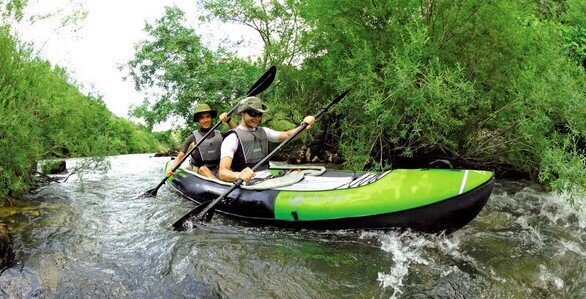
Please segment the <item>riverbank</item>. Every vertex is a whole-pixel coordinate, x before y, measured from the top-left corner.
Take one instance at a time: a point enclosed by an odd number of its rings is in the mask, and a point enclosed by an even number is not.
[[[9,233],[4,224],[0,221],[0,273],[7,268],[12,266],[14,259],[14,253],[12,247],[12,240]]]

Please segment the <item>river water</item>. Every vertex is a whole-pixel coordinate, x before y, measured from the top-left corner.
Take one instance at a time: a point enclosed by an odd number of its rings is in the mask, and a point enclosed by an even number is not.
[[[568,195],[548,193],[527,182],[498,181],[495,191],[478,217],[459,231],[447,236],[395,231],[292,231],[267,227],[257,228],[216,215],[210,224],[197,230],[179,233],[169,230],[172,223],[194,206],[163,186],[155,199],[141,199],[136,196],[157,185],[164,175],[162,167],[167,158],[150,158],[148,154],[110,157],[111,168],[106,174],[85,174],[81,182],[73,177],[63,183],[55,183],[42,188],[30,195],[22,212],[3,219],[12,233],[16,258],[14,265],[0,274],[0,296],[13,298],[30,297],[162,297],[307,298],[312,297],[335,298],[343,297],[376,298],[533,298],[540,297],[563,298],[586,298],[586,213],[582,197],[582,211],[566,203]]]

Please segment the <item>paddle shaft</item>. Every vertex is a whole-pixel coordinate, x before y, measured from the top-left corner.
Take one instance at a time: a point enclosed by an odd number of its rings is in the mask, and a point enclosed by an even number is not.
[[[234,183],[225,193],[208,204],[200,213],[198,208],[194,209],[173,224],[173,227],[177,229],[183,226],[184,222],[192,217],[197,213],[196,220],[201,221],[209,211],[213,209],[216,205],[224,199],[233,191],[241,185],[243,181],[242,179],[237,179]],[[302,123],[295,131],[270,153],[264,158],[253,166],[251,170],[255,171],[267,162],[283,147],[290,141],[299,135],[309,125],[306,123]],[[347,90],[325,106],[314,116],[317,121],[323,114],[329,110],[329,108],[338,102],[348,94],[350,90]]]
[[[253,96],[259,94],[271,85],[275,77],[276,71],[276,66],[271,66],[251,87],[247,92],[246,96]],[[184,156],[172,169],[171,172],[175,172],[182,164],[187,158],[221,123],[219,122],[214,125],[194,147],[187,153]],[[161,182],[153,189],[147,191],[143,196],[155,196],[159,188],[165,183],[169,176],[165,176]],[[238,107],[241,103],[238,103],[231,108],[227,113],[228,116],[232,114]]]
[[[217,122],[195,145],[195,146],[191,148],[177,164],[172,168],[171,172],[175,172],[182,164],[201,143],[205,141],[205,140],[221,123],[222,122]],[[159,189],[165,182],[168,178],[169,177],[165,177],[158,185],[155,189]],[[230,115],[237,109],[238,105],[237,103],[231,110],[226,113]]]
[[[255,171],[260,167],[266,163],[283,147],[290,141],[299,135],[302,131],[306,129],[308,125],[307,123],[302,123],[291,135],[280,144],[270,153],[264,158],[255,165],[253,166],[252,170]],[[349,90],[341,94],[329,103],[323,106],[321,110],[314,116],[316,121],[335,104],[345,97],[349,92]]]

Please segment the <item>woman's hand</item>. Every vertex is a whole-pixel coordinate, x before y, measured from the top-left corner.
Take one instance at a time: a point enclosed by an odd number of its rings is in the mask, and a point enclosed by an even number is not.
[[[227,113],[225,112],[223,113],[219,116],[219,118],[222,122],[226,123],[230,120]]]

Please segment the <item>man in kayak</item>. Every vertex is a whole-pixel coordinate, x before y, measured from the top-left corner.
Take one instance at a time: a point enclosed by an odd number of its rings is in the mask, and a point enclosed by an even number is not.
[[[259,127],[263,114],[270,109],[257,97],[247,97],[238,107],[237,112],[242,117],[239,126],[229,132],[233,133],[225,137],[221,147],[221,157],[219,167],[218,176],[221,180],[231,182],[240,179],[247,182],[255,178],[264,178],[269,176],[268,165],[263,165],[257,173],[253,172],[251,168],[269,154],[268,142],[278,143],[283,141],[293,134],[296,128],[286,131],[276,131],[266,127]],[[305,116],[303,122],[308,124],[308,129],[315,121],[314,116]]]
[[[229,132],[222,132],[215,130],[191,154],[190,161],[193,170],[199,174],[210,178],[217,179],[216,176],[218,169],[218,164],[220,160],[220,150],[222,142]],[[201,104],[197,106],[192,119],[199,125],[199,130],[195,131],[186,138],[180,151],[174,161],[172,170],[180,160],[181,161],[190,148],[200,141],[213,125],[213,120],[217,115],[217,111],[212,109],[206,104]],[[222,113],[219,118],[222,122],[226,123],[228,119],[227,113]],[[236,123],[231,119],[228,124],[232,130],[236,127]],[[169,176],[175,174],[170,171],[166,174]]]

